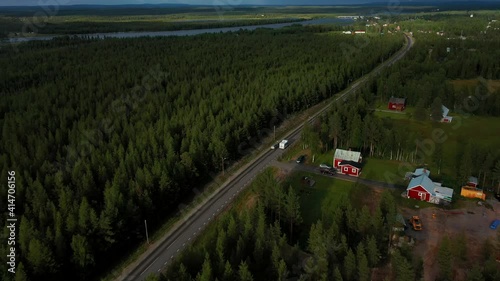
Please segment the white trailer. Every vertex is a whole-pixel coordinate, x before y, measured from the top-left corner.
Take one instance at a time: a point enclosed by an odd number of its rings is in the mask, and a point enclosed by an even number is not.
[[[279,144],[279,148],[282,149],[286,149],[284,148],[288,147],[289,144],[288,140],[282,140]]]

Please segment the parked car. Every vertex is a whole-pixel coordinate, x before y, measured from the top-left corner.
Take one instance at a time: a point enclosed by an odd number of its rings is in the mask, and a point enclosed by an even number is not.
[[[332,169],[332,166],[329,165],[325,163],[323,163],[319,165],[320,168],[327,169]]]
[[[305,156],[303,155],[302,155],[298,157],[296,161],[296,163],[300,164],[301,163],[305,160]]]
[[[333,169],[320,168],[319,171],[322,174],[328,175],[332,176],[335,175],[335,170]]]
[[[272,144],[271,149],[273,149],[273,150],[278,148],[279,147],[279,143],[277,143],[273,145]]]
[[[500,224],[500,219],[497,219],[493,221],[490,225],[490,229],[494,230],[498,229],[497,228]]]

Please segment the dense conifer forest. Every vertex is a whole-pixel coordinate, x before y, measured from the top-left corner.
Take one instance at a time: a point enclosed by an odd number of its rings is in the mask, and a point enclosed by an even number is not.
[[[379,203],[372,211],[368,206],[358,207],[353,206],[349,197],[342,198],[340,206],[330,206],[327,202],[323,202],[321,218],[309,225],[304,225],[302,220],[298,192],[284,182],[278,182],[270,169],[256,178],[252,191],[256,194],[256,206],[250,207],[246,204],[242,204],[221,217],[194,246],[189,246],[177,261],[172,265],[161,280],[189,281],[193,280],[200,281],[216,280],[225,281],[239,280],[243,281],[258,280],[287,280],[292,277],[302,281],[331,280],[366,281],[371,279],[371,269],[389,261],[388,245],[391,227],[396,217],[396,203],[390,192],[384,192]],[[413,280],[421,275],[421,262],[404,251],[404,256],[397,250],[398,257],[392,260],[396,269],[395,280]],[[357,187],[357,193],[366,192],[365,187]],[[297,236],[304,231],[303,241]]]
[[[28,275],[29,280],[86,280],[94,278],[110,266],[109,260],[116,260],[144,240],[143,219],[154,229],[171,214],[194,187],[199,187],[209,180],[208,174],[220,171],[222,158],[239,159],[250,147],[239,145],[256,136],[274,117],[300,111],[334,94],[401,48],[403,36],[345,36],[328,32],[328,27],[295,27],[278,30],[262,30],[188,37],[90,40],[66,38],[44,42],[33,42],[0,49],[0,126],[2,130],[0,145],[0,169],[5,176],[9,170],[16,170],[18,230],[18,279]],[[352,252],[360,239],[348,241]],[[6,265],[1,264],[3,280],[7,280]],[[1,189],[0,200],[6,202],[6,189]],[[0,253],[6,255],[5,244],[1,244]]]

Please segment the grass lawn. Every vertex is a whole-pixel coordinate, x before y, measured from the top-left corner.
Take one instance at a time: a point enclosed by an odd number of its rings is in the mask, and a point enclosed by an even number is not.
[[[452,123],[446,124],[429,122],[421,122],[413,120],[392,119],[396,131],[405,131],[406,133],[415,135],[416,140],[431,142],[436,144],[435,137],[433,137],[433,132],[438,132],[442,129],[443,135],[439,137],[444,140],[443,145],[443,154],[442,173],[455,178],[460,159],[458,152],[463,150],[459,149],[469,141],[473,144],[474,149],[479,147],[490,150],[493,154],[500,148],[500,117],[494,117],[472,116],[466,118],[465,116],[455,116]],[[432,174],[436,175],[437,168],[432,165],[432,153],[426,157],[426,162],[430,164],[429,168],[434,172]]]
[[[394,111],[393,112],[385,111],[385,108],[384,111],[377,111],[375,112],[375,116],[382,118],[402,119],[410,119],[412,115],[407,113],[406,110],[402,112]]]
[[[310,225],[322,217],[322,206],[328,206],[328,209],[333,211],[340,202],[348,198],[348,194],[355,185],[355,183],[343,181],[306,172],[298,172],[293,174],[289,177],[288,182],[292,187],[296,189],[300,196],[300,203],[303,222],[307,230]],[[304,175],[316,181],[314,187],[310,187],[302,182]]]
[[[411,169],[406,165],[402,165],[402,162],[398,161],[379,159],[372,158],[368,158],[364,160],[364,164],[361,176],[361,178],[402,185],[405,185],[404,176],[406,172],[413,171],[413,169]]]

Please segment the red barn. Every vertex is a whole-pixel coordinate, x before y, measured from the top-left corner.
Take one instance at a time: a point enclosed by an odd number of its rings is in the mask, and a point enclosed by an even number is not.
[[[478,179],[475,177],[471,177],[473,176],[469,177],[469,179],[467,183],[468,186],[472,187],[477,188],[478,184]]]
[[[336,150],[334,156],[334,167],[338,169],[339,169],[339,166],[340,162],[345,161],[351,161],[360,163],[362,159],[361,153],[356,151],[337,149]]]
[[[361,173],[362,164],[358,162],[352,161],[344,161],[346,160],[342,161],[339,164],[338,172],[342,174],[358,177]]]
[[[405,109],[406,103],[406,99],[404,98],[399,98],[391,97],[388,104],[388,109],[391,110],[402,111]]]
[[[428,175],[423,174],[412,179],[409,184],[407,188],[407,197],[410,198],[419,200],[424,201],[430,201],[432,194],[432,192],[435,186],[431,179],[427,176]]]

